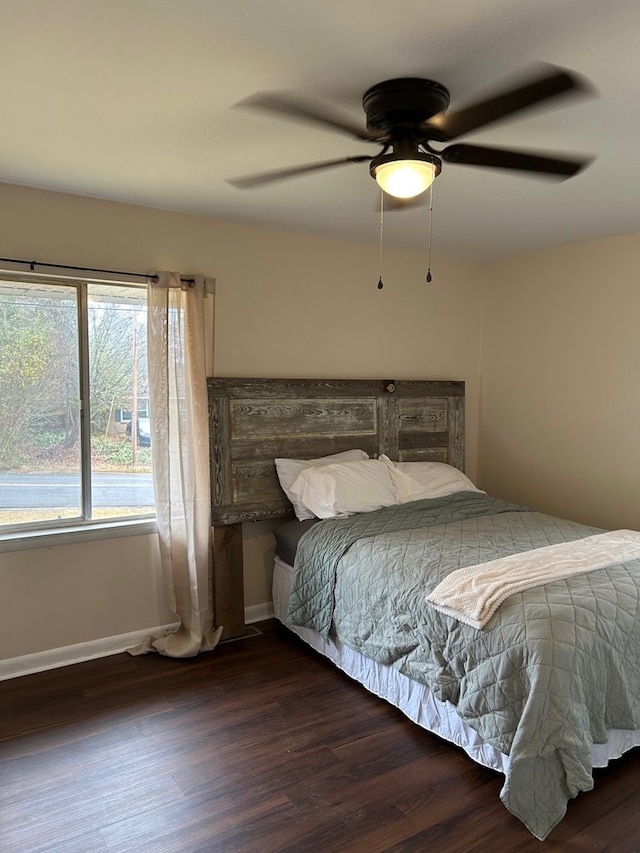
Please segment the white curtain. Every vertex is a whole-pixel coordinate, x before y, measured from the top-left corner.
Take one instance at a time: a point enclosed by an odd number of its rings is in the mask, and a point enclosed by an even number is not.
[[[153,477],[162,566],[168,601],[181,623],[175,632],[159,638],[151,637],[137,649],[138,653],[153,650],[172,657],[191,657],[214,648],[220,639],[223,627],[213,627],[213,593],[210,538],[210,494],[208,412],[205,358],[205,300],[215,299],[215,280],[201,276],[182,276],[174,272],[162,272],[155,275],[148,288],[148,351]]]

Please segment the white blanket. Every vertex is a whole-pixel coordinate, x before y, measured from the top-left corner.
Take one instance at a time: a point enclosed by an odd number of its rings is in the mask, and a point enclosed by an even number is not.
[[[574,541],[547,546],[457,570],[448,575],[425,599],[437,610],[481,630],[505,599],[513,594],[557,580],[607,567],[640,557],[640,531],[618,530],[587,537]]]

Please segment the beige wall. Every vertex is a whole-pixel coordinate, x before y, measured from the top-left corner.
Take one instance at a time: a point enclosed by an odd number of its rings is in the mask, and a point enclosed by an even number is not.
[[[384,290],[378,291],[378,246],[352,244],[236,223],[10,186],[0,184],[0,256],[135,271],[169,269],[210,274],[217,277],[215,357],[215,376],[462,379],[467,381],[467,471],[476,474],[479,394],[479,358],[482,291],[478,265],[442,258],[432,261],[433,284],[425,285],[425,253],[385,250]],[[0,659],[131,632],[172,620],[164,604],[155,537],[145,536],[0,554]],[[245,525],[246,606],[255,606],[269,601],[272,540],[266,525]]]
[[[0,582],[2,589],[0,600],[0,660],[72,645],[91,640],[131,633],[144,628],[171,623],[175,618],[166,607],[162,585],[159,581],[159,555],[156,535],[126,537],[11,552],[0,554]]]
[[[386,249],[383,291],[377,291],[378,251],[375,245],[352,244],[226,221],[0,185],[0,256],[141,271],[166,268],[217,276],[215,375],[246,376],[463,379],[467,381],[467,470],[487,491],[548,511],[607,527],[640,527],[640,395],[636,391],[640,352],[640,289],[636,284],[640,234],[563,247],[483,265],[436,257],[433,284],[424,284],[425,254]],[[0,659],[140,630],[173,620],[164,600],[155,535],[0,553]],[[257,606],[270,600],[271,526],[266,524],[244,525],[246,606]]]
[[[552,513],[606,527],[640,527],[640,289],[638,282],[640,233],[557,248],[486,265],[483,327],[479,481],[487,491]]]

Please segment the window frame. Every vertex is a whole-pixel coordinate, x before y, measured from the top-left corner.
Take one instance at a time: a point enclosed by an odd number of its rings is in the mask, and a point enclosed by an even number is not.
[[[146,283],[136,282],[125,277],[112,279],[72,276],[51,275],[40,273],[8,270],[3,268],[0,272],[0,290],[4,283],[41,283],[45,285],[56,285],[75,290],[77,319],[78,349],[78,366],[80,466],[80,517],[53,519],[0,526],[0,552],[92,540],[134,535],[142,535],[157,532],[155,512],[111,518],[93,518],[92,491],[90,368],[89,353],[89,285],[128,287],[140,291],[147,290]]]

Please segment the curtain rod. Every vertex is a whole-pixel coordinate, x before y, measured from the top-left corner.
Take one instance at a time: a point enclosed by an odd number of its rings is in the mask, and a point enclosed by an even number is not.
[[[4,258],[0,258],[0,263],[7,263],[27,265],[33,273],[36,267],[41,267],[87,273],[98,273],[110,275],[116,275],[124,277],[132,277],[146,279],[151,279],[157,281],[158,277],[154,275],[108,269],[95,268],[40,262],[34,260],[30,261],[21,259]],[[181,281],[186,283],[195,284],[194,279],[181,277]]]

